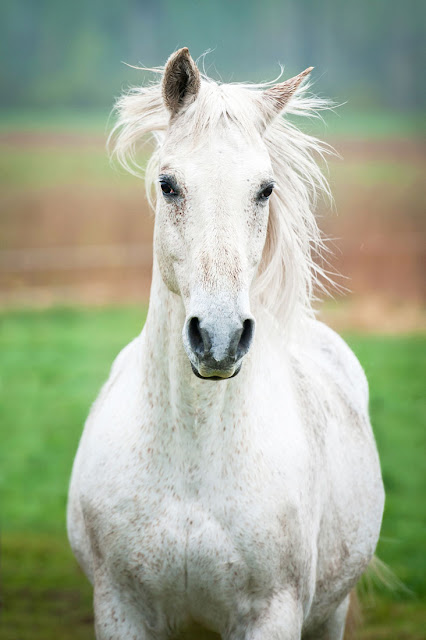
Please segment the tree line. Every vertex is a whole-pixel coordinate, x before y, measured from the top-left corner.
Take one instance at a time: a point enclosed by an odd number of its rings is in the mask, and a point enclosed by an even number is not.
[[[144,74],[127,67],[121,63],[152,65],[163,64],[171,52],[181,46],[189,46],[194,58],[208,49],[214,50],[205,57],[206,70],[212,75],[225,80],[271,80],[279,71],[278,62],[284,64],[286,76],[315,65],[319,91],[340,101],[349,99],[355,106],[418,110],[425,107],[426,99],[423,75],[426,5],[422,0],[359,0],[353,3],[342,0],[218,0],[214,2],[197,0],[72,0],[16,0],[2,5],[0,48],[2,62],[1,77],[2,107],[97,107],[111,104],[112,96],[118,95],[124,86],[143,82]]]

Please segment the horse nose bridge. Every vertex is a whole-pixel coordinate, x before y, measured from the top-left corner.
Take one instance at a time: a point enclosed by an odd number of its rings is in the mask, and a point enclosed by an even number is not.
[[[216,242],[211,249],[204,248],[199,254],[195,256],[195,262],[193,266],[193,272],[196,280],[202,287],[211,292],[224,290],[237,291],[241,289],[243,285],[244,263],[243,257],[233,241],[232,245],[229,237]]]

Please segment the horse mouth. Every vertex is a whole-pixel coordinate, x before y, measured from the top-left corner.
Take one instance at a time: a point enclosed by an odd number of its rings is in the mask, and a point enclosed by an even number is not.
[[[202,375],[196,367],[191,363],[191,367],[194,374],[199,378],[203,380],[210,380],[214,381],[223,380],[228,380],[236,376],[240,372],[241,368],[241,363],[237,366],[233,372],[228,374],[225,370],[222,375],[217,375],[217,372],[214,372],[213,375]]]

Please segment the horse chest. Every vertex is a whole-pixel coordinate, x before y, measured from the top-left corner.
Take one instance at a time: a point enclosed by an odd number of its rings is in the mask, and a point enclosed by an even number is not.
[[[228,477],[224,483],[207,474],[204,480],[194,477],[192,482],[178,472],[164,476],[162,467],[151,464],[148,471],[129,483],[121,496],[119,491],[115,502],[109,509],[102,508],[101,513],[107,516],[102,523],[103,537],[107,544],[108,564],[124,587],[132,590],[142,595],[144,602],[160,604],[165,616],[178,610],[198,619],[202,615],[207,624],[217,623],[218,612],[231,611],[241,594],[258,593],[267,598],[273,589],[295,580],[301,572],[298,568],[310,553],[309,545],[303,543],[299,515],[294,505],[277,496],[266,498],[261,489],[253,486],[251,492],[241,478]],[[133,488],[129,496],[128,485]]]
[[[153,520],[142,517],[135,526],[131,526],[122,538],[120,544],[125,552],[122,558],[122,568],[132,573],[136,581],[144,588],[148,587],[158,594],[174,593],[174,597],[189,596],[192,601],[195,596],[198,601],[203,595],[211,602],[220,594],[243,588],[260,562],[253,557],[253,549],[263,543],[261,533],[252,533],[243,540],[239,539],[236,528],[229,527],[229,523],[208,511],[204,505],[164,498],[162,510],[158,510]]]

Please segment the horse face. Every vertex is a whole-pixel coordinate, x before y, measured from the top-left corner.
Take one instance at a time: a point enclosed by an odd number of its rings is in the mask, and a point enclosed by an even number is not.
[[[269,122],[281,111],[309,70],[254,97],[230,85],[222,86],[202,81],[200,73],[185,47],[173,54],[166,65],[162,85],[163,102],[171,117],[160,152],[155,235],[156,255],[163,279],[170,290],[182,297],[187,315],[183,330],[183,342],[195,374],[207,378],[228,378],[239,372],[242,359],[249,349],[254,333],[254,320],[250,312],[249,291],[262,256],[268,224],[269,200],[272,195],[274,184],[269,155],[262,136]],[[239,113],[241,117],[236,120],[231,113]]]
[[[183,330],[184,345],[195,374],[207,378],[226,378],[238,374],[242,359],[249,349],[254,334],[254,320],[250,312],[249,290],[261,258],[267,230],[269,203],[274,184],[268,155],[258,135],[251,141],[241,139],[241,132],[224,125],[215,132],[215,137],[194,142],[175,134],[172,125],[162,149],[159,168],[155,236],[156,255],[164,281],[170,290],[182,296],[187,316]],[[174,126],[180,127],[177,119]]]

